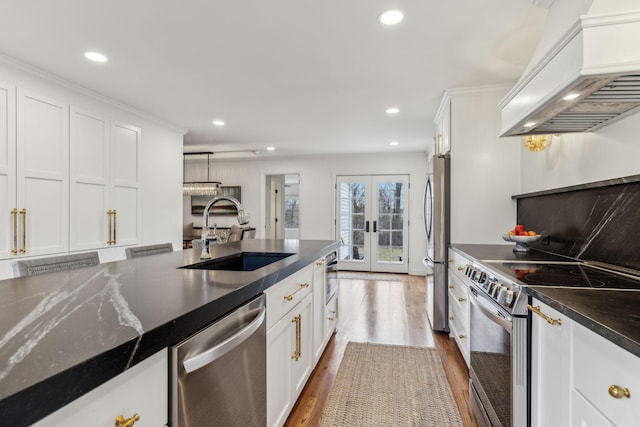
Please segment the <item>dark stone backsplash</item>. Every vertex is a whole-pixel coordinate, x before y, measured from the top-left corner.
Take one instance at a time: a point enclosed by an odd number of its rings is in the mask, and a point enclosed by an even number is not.
[[[543,240],[531,246],[544,250],[588,261],[595,261],[640,270],[640,182],[627,177],[616,180],[603,181],[601,187],[596,183],[590,183],[587,188],[561,189],[513,197],[517,199],[517,223],[548,237],[548,244],[542,244]]]

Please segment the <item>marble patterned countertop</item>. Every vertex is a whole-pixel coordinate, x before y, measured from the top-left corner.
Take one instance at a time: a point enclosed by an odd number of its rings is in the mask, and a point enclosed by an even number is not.
[[[129,260],[106,263],[82,269],[0,281],[0,419],[9,426],[29,425],[119,374],[163,348],[176,344],[260,293],[272,285],[339,247],[339,242],[319,240],[269,240],[251,239],[211,247],[212,257],[216,258],[241,252],[287,252],[293,255],[257,270],[245,272],[184,269],[178,267],[199,262],[200,249],[192,249]]]
[[[537,298],[577,322],[597,333],[615,344],[640,357],[640,290],[595,289],[532,286],[524,288],[526,293]],[[470,257],[479,262],[500,260],[547,261],[568,260],[572,259],[540,251],[532,250],[523,254],[511,251],[514,245],[453,244],[451,248]],[[491,270],[490,265],[484,265]]]

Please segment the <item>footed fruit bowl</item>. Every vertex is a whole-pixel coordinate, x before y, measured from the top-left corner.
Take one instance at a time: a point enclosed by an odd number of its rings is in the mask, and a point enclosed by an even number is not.
[[[542,237],[542,235],[530,236],[521,236],[505,234],[502,236],[505,241],[511,242],[515,242],[516,246],[514,247],[513,251],[518,252],[528,252],[529,248],[526,244],[539,241]]]

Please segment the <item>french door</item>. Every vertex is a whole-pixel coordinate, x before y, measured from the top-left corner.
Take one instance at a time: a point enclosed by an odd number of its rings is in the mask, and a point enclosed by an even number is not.
[[[373,175],[371,176],[337,176],[336,195],[337,200],[336,227],[337,239],[342,242],[339,252],[339,268],[347,270],[408,273],[408,175],[396,175],[384,176]]]

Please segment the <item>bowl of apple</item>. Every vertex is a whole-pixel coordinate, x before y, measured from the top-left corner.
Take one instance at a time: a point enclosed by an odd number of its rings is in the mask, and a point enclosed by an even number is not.
[[[520,225],[516,225],[514,229],[503,235],[503,240],[516,243],[516,245],[513,250],[517,252],[526,252],[530,250],[527,244],[539,241],[543,237],[536,232],[532,230],[526,230],[524,226]]]

